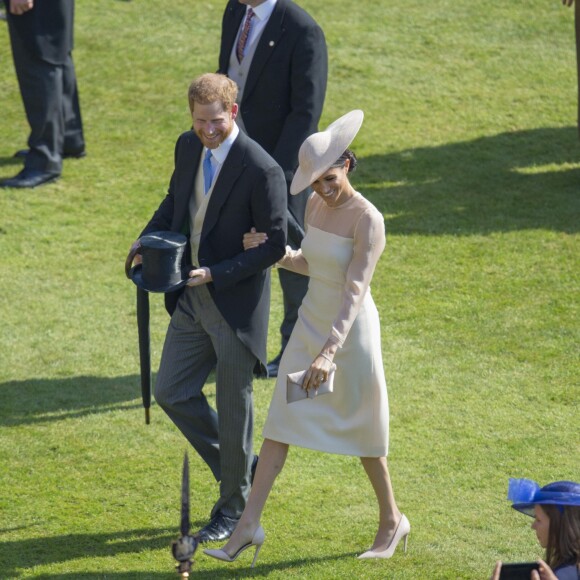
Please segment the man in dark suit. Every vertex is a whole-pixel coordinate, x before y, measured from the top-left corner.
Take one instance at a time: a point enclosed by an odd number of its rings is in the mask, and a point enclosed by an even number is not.
[[[576,52],[577,75],[578,91],[578,103],[577,122],[579,137],[580,135],[580,2],[577,0],[575,4],[575,30]],[[566,6],[570,6],[574,5],[574,0],[562,0],[562,3]]]
[[[220,496],[211,513],[211,522],[197,533],[201,542],[226,539],[231,534],[245,506],[251,483],[253,420],[252,385],[254,367],[266,365],[266,343],[269,313],[270,267],[284,254],[286,241],[286,186],[281,168],[260,146],[240,131],[235,122],[237,85],[222,74],[206,74],[193,81],[188,91],[194,129],[179,136],[175,150],[175,167],[166,196],[141,235],[161,229],[187,233],[190,241],[189,263],[196,264],[189,273],[190,279],[182,295],[166,295],[166,303],[172,314],[155,387],[155,398],[207,464],[220,484]],[[244,252],[243,236],[252,226],[267,233],[268,239],[264,245]],[[207,377],[215,367],[217,412],[210,407],[202,390]]]
[[[26,114],[31,130],[28,140],[29,149],[18,152],[17,156],[25,158],[25,168],[15,177],[0,181],[0,187],[31,188],[53,181],[62,173],[62,157],[81,157],[85,155],[85,146],[74,65],[71,54],[73,43],[74,0],[5,0],[14,63]]]
[[[290,0],[229,0],[223,16],[219,64],[219,71],[237,82],[239,89],[238,98],[239,108],[238,123],[243,130],[272,156],[284,170],[288,190],[298,163],[298,151],[304,140],[316,131],[323,107],[327,81],[327,50],[323,32],[309,14]],[[281,351],[268,365],[269,376],[277,376],[279,361],[297,319],[297,311],[307,290],[308,278],[279,268],[278,272],[284,299],[284,318],[281,328]],[[288,243],[295,249],[299,247],[304,234],[304,213],[309,190],[295,196],[288,195]]]

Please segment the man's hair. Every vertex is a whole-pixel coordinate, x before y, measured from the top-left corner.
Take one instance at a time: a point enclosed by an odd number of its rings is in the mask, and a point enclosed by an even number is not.
[[[224,75],[215,73],[206,73],[193,80],[189,87],[188,96],[190,110],[193,112],[194,107],[194,103],[206,105],[216,102],[220,102],[224,111],[231,111],[237,96],[238,88],[236,83]]]

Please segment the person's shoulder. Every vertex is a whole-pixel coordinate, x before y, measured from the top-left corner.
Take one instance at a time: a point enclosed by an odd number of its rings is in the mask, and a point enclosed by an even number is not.
[[[554,569],[554,573],[559,580],[578,580],[580,577],[580,572],[575,564],[571,563]]]
[[[240,133],[236,139],[237,146],[243,150],[246,158],[251,164],[266,169],[273,167],[279,167],[278,163],[273,158],[262,146],[248,136],[241,130]]]
[[[176,147],[192,147],[199,143],[199,139],[193,130],[189,130],[180,134],[176,142]]]
[[[373,221],[377,221],[384,222],[384,217],[382,213],[374,204],[361,194],[357,191],[356,203],[360,209],[362,214],[368,217],[369,220]]]
[[[307,11],[292,0],[278,0],[277,4],[279,9],[285,10],[285,15],[289,22],[294,24],[302,29],[307,28],[319,28],[318,24],[314,19]]]
[[[224,11],[224,16],[234,15],[238,12],[245,11],[245,6],[239,3],[238,0],[229,0],[226,5]]]

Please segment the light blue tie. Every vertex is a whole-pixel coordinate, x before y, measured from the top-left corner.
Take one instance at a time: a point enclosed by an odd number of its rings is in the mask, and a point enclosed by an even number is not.
[[[213,179],[213,167],[211,162],[211,158],[212,154],[210,149],[208,149],[204,158],[203,164],[204,184],[204,192],[206,195],[211,186]]]

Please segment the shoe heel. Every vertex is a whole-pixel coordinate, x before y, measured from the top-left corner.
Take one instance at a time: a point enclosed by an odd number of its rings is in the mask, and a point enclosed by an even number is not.
[[[407,544],[409,536],[409,534],[407,534],[404,539],[404,553],[408,552],[407,551]]]
[[[256,545],[256,548],[253,560],[251,566],[251,568],[254,568],[256,562],[260,551],[262,546],[262,544],[258,544],[260,545]]]

